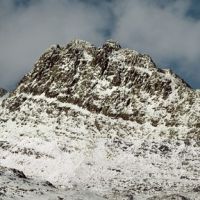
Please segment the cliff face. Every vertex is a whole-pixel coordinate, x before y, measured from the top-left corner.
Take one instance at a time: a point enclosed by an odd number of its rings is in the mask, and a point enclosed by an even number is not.
[[[0,112],[0,135],[3,141],[0,145],[0,163],[5,166],[20,169],[30,176],[38,176],[59,185],[78,190],[82,189],[94,192],[109,199],[171,199],[175,198],[179,199],[189,197],[198,199],[199,191],[199,170],[200,164],[198,156],[200,152],[200,92],[193,89],[174,73],[169,70],[159,69],[148,55],[143,55],[133,50],[123,49],[117,42],[107,41],[100,49],[85,41],[75,40],[62,47],[58,45],[53,46],[44,53],[36,63],[32,71],[21,80],[16,90],[3,100]]]

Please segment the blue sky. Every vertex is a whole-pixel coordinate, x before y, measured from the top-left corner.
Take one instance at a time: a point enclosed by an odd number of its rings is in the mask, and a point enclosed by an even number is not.
[[[9,89],[13,89],[18,81],[22,78],[24,74],[30,71],[40,55],[52,44],[58,43],[63,45],[75,38],[85,39],[99,46],[106,40],[111,38],[120,42],[122,46],[134,49],[140,52],[149,54],[158,65],[163,68],[170,68],[187,81],[193,88],[200,88],[200,27],[200,0],[100,0],[4,0],[0,0],[0,86]]]

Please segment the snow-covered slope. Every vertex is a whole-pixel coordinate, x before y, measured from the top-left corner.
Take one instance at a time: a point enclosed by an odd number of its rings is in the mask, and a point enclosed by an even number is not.
[[[63,47],[53,46],[42,55],[31,72],[22,79],[15,91],[10,94],[3,102],[0,111],[0,165],[21,170],[28,176],[49,181],[57,187],[64,187],[77,191],[87,191],[101,196],[108,199],[182,199],[200,199],[200,141],[200,91],[191,89],[182,79],[170,71],[157,68],[149,56],[141,54],[135,51],[121,48],[117,42],[107,41],[101,49],[81,40],[76,40]]]

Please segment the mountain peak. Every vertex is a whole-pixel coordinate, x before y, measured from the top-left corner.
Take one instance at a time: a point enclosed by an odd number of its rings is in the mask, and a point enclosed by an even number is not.
[[[52,48],[41,56],[32,71],[23,78],[15,91],[10,96],[12,97],[4,103],[12,110],[20,109],[20,106],[25,99],[24,94],[31,95],[39,95],[43,94],[48,98],[56,98],[59,102],[72,103],[93,112],[102,113],[105,115],[133,121],[139,121],[142,123],[147,120],[149,113],[144,114],[143,108],[147,99],[151,99],[150,104],[160,102],[159,109],[168,109],[164,104],[176,106],[172,104],[185,97],[187,102],[196,95],[186,83],[175,74],[168,70],[159,69],[153,61],[150,56],[141,54],[133,50],[125,49],[121,48],[118,42],[110,40],[105,42],[102,48],[97,48],[88,42],[81,40],[74,40],[64,47],[57,45]]]
[[[123,49],[118,42],[111,40],[106,41],[100,49],[85,40],[73,40],[64,47],[55,44],[51,49],[47,51],[40,57],[33,70],[22,79],[18,87],[13,94],[20,94],[25,93],[35,95],[41,95],[43,92],[47,97],[56,98],[60,101],[73,103],[96,112],[102,112],[107,115],[116,116],[123,116],[124,119],[133,119],[135,98],[139,99],[143,98],[140,93],[145,93],[150,97],[166,99],[173,101],[175,92],[181,99],[181,94],[180,90],[189,89],[187,85],[177,76],[167,70],[158,69],[150,56],[141,54],[133,50]],[[123,110],[131,105],[131,109],[128,113]],[[12,103],[7,106],[12,106]],[[122,107],[119,107],[120,103]]]

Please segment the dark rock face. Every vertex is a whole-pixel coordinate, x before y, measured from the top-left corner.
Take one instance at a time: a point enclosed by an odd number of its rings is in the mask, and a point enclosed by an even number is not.
[[[27,178],[23,172],[16,169],[10,169],[13,173],[13,174],[19,178],[27,179],[25,178]]]
[[[7,92],[5,89],[1,88],[0,89],[0,97],[4,96]]]

